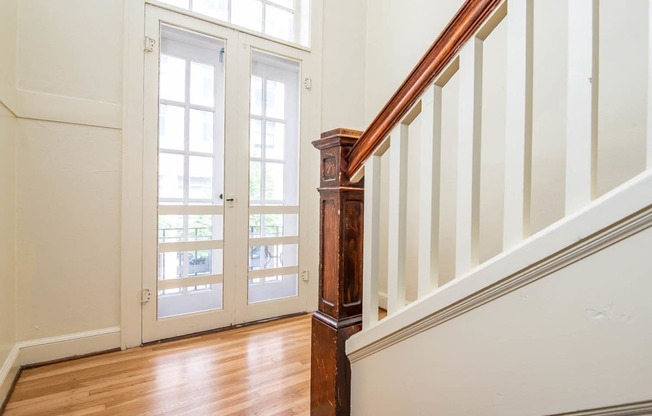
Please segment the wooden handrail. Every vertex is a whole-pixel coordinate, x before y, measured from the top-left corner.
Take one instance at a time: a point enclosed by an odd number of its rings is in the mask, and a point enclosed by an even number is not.
[[[461,48],[481,26],[503,0],[467,0],[461,8],[439,36],[399,88],[378,114],[353,147],[347,158],[347,176],[352,177],[362,166],[365,161],[406,114],[435,79],[453,59]]]

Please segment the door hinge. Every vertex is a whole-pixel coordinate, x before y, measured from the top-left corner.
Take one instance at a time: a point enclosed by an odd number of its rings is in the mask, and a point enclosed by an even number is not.
[[[151,291],[148,289],[142,289],[141,294],[141,303],[146,303],[150,301],[151,299]]]
[[[303,270],[301,273],[301,278],[304,282],[308,282],[309,280],[309,271],[307,270]]]
[[[144,51],[147,52],[154,52],[156,43],[156,40],[148,36],[146,36],[144,42]]]
[[[305,89],[310,90],[312,89],[312,78],[305,78],[304,81],[304,85]]]

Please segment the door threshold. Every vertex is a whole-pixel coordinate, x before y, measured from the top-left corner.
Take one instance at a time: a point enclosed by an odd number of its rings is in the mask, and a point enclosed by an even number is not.
[[[159,340],[143,343],[140,345],[144,347],[163,343],[192,338],[231,330],[275,321],[311,314],[310,312],[300,312],[296,313],[290,314],[248,322],[228,326],[194,333],[177,336],[173,337],[165,338]]]

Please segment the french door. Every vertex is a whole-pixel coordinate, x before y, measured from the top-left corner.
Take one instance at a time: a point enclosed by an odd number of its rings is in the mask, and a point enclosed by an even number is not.
[[[299,250],[302,229],[300,143],[302,118],[300,85],[303,51],[240,32],[203,19],[148,5],[146,12],[145,95],[143,254],[143,338],[145,342],[303,311],[307,308],[307,282],[301,278],[306,258]]]

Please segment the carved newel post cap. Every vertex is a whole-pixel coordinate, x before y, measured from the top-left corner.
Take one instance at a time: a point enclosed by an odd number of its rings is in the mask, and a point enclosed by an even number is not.
[[[361,131],[350,129],[339,128],[331,130],[322,133],[320,139],[316,140],[312,142],[315,148],[322,150],[333,147],[341,146],[342,147],[352,147],[357,141],[363,132]]]
[[[362,187],[362,183],[352,183],[349,179],[346,172],[348,166],[347,157],[360,136],[363,135],[361,131],[346,129],[335,129],[322,133],[321,138],[313,142],[314,146],[321,151],[320,162],[320,188],[354,187],[358,188]]]

